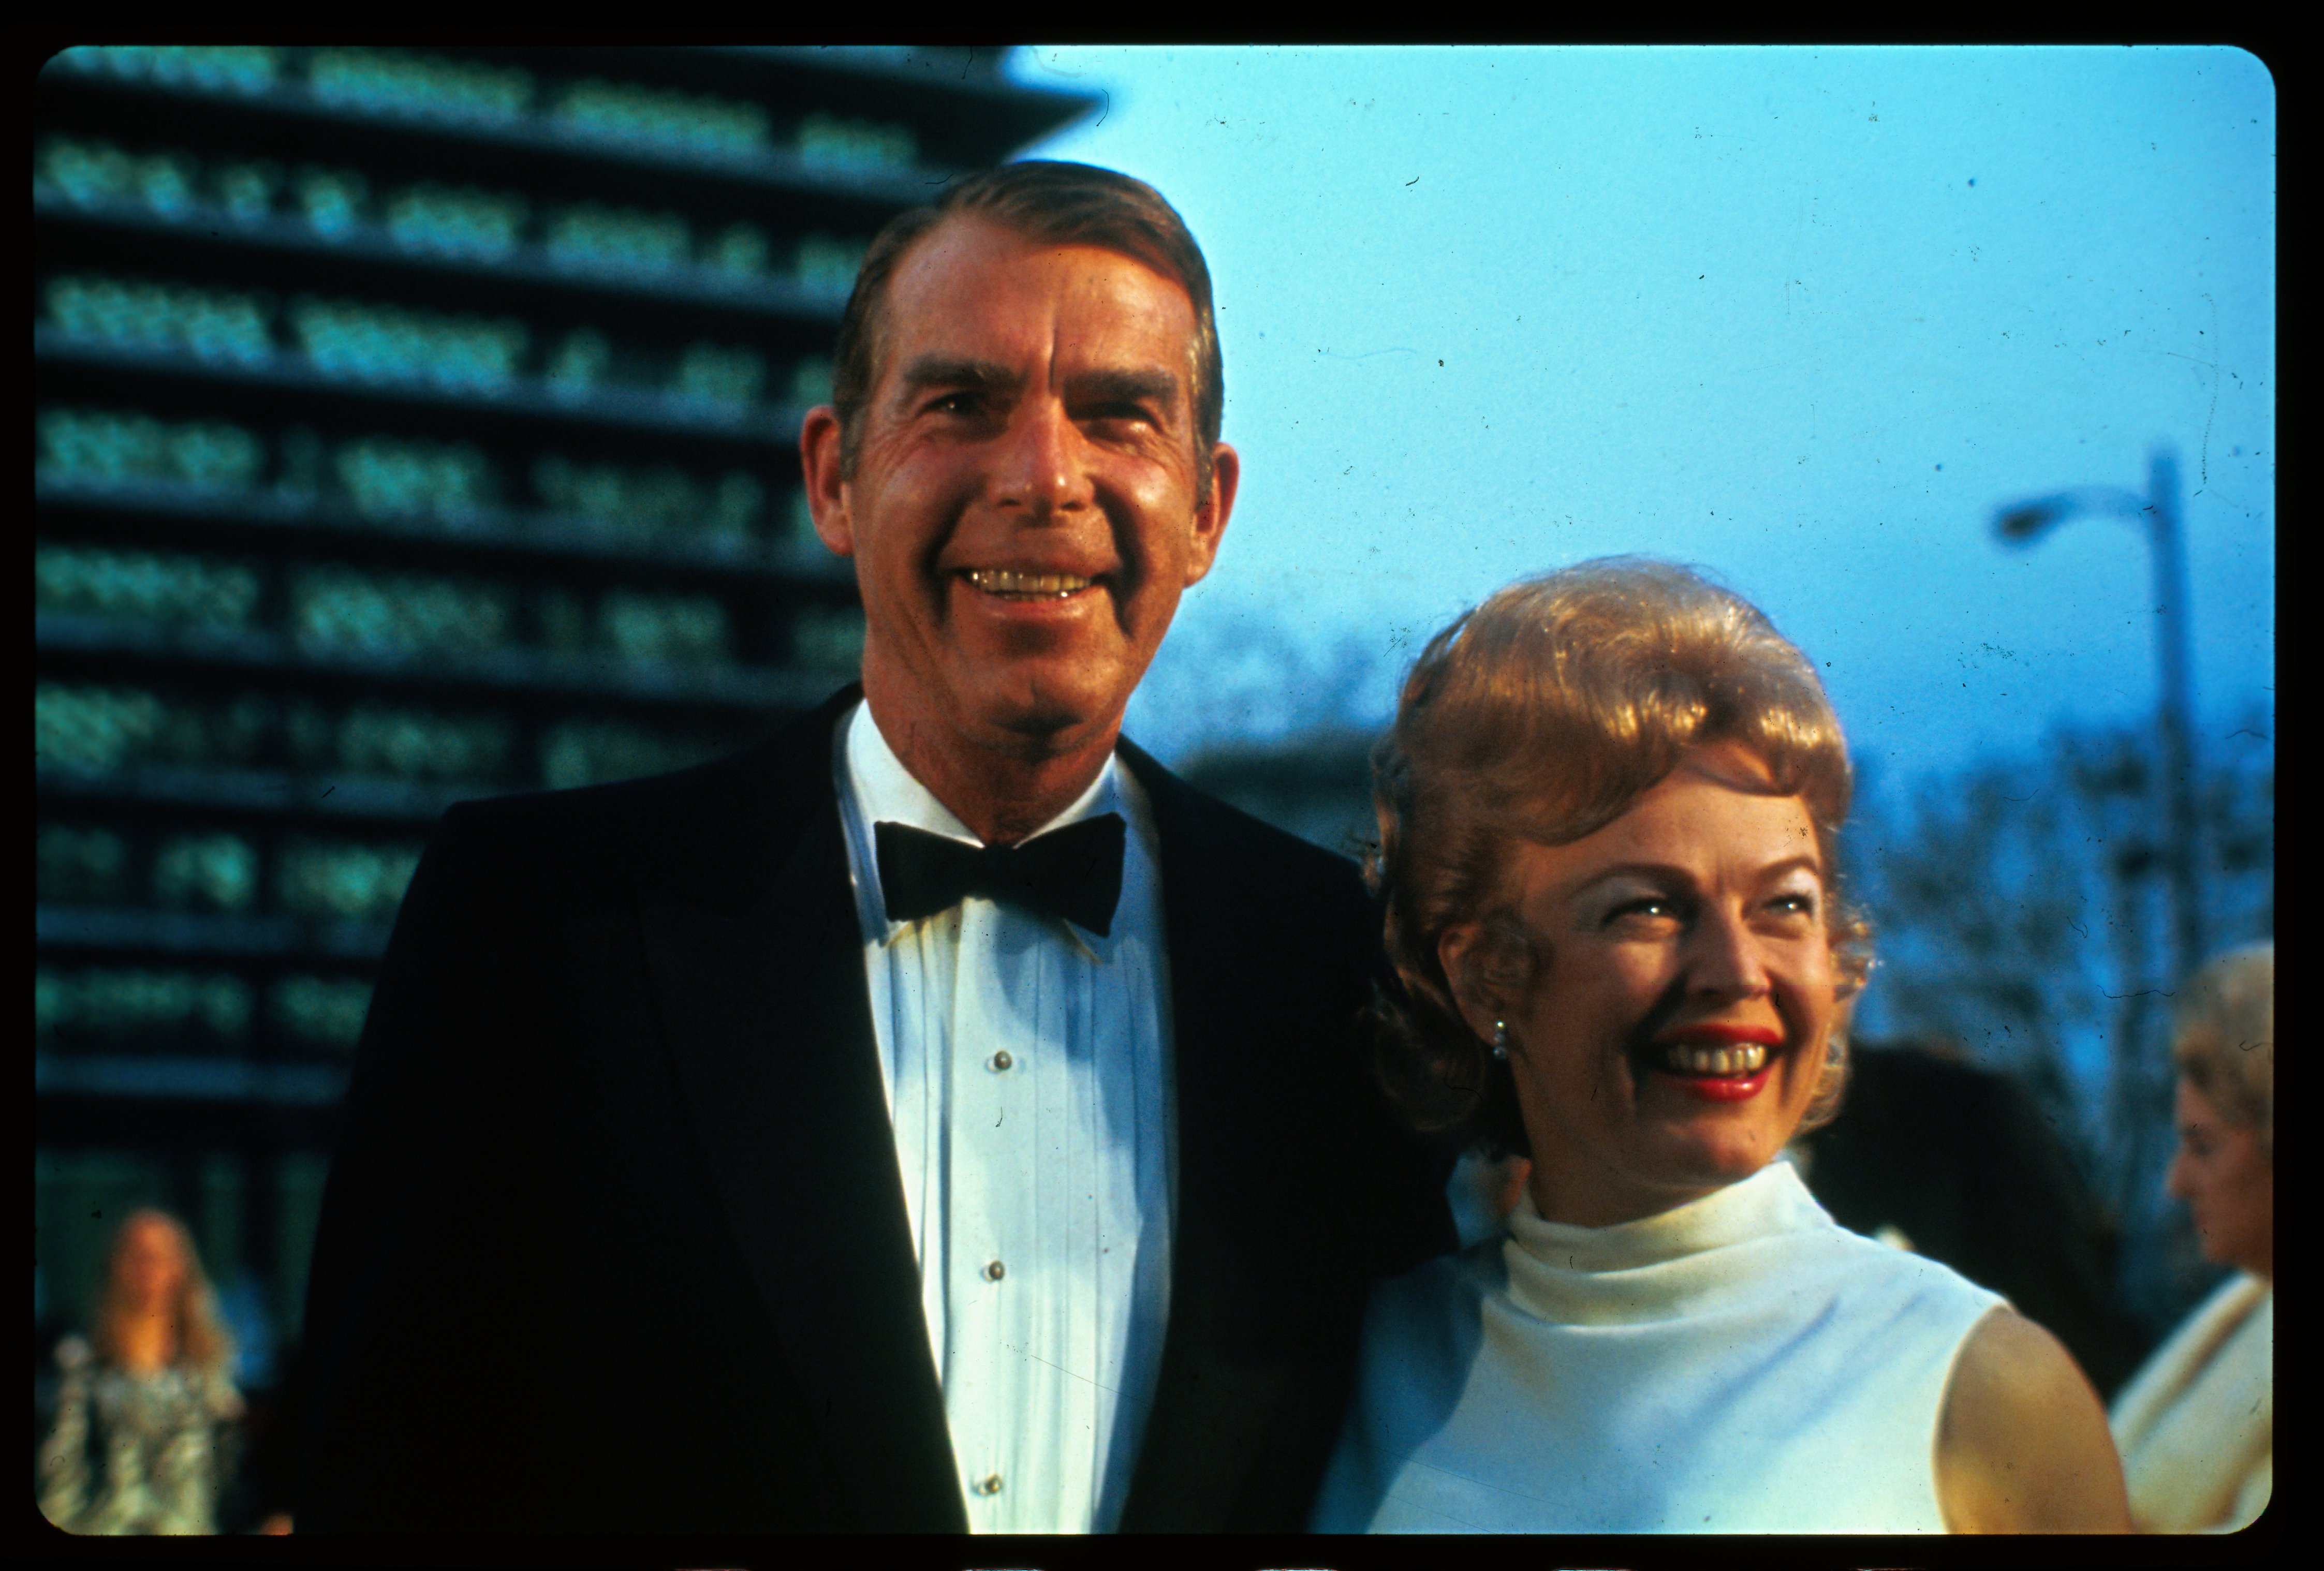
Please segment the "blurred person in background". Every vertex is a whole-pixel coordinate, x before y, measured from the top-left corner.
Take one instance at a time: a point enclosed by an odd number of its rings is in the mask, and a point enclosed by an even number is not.
[[[1319,1531],[1782,1532],[2126,1530],[2122,1477],[2098,1396],[2053,1336],[1946,1266],[1839,1227],[1781,1155],[1800,1128],[1832,1115],[1848,1067],[1834,1025],[1868,965],[1865,930],[1837,896],[1836,846],[1852,789],[1844,737],[1811,664],[1750,605],[1681,566],[1617,557],[1508,586],[1430,641],[1375,758],[1387,951],[1401,986],[1378,1010],[1381,1078],[1422,1127],[1461,1129],[1532,1160],[1505,1236],[1426,1264],[1374,1291],[1357,1392],[1312,1525]]]
[[[48,1520],[75,1534],[199,1535],[216,1532],[216,1505],[231,1470],[230,1439],[244,1406],[230,1374],[234,1348],[188,1233],[176,1217],[151,1208],[135,1211],[121,1225],[109,1254],[107,1276],[90,1337],[67,1337],[56,1349],[62,1375],[57,1421],[39,1453],[39,1504]]]
[[[2167,1340],[2122,1392],[2110,1419],[2125,1465],[2134,1522],[2142,1532],[2233,1531],[2255,1520],[2271,1498],[2273,1477],[2273,944],[2230,952],[2205,967],[2177,1006],[2173,1046],[2179,1146],[2168,1175],[2169,1193],[2188,1203],[2205,1258],[2236,1269]]]

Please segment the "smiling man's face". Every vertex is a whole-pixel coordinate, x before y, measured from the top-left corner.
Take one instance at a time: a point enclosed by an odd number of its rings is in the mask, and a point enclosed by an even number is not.
[[[1181,285],[1128,256],[1092,246],[1045,247],[985,218],[949,217],[908,251],[888,282],[876,379],[866,404],[853,474],[837,473],[835,428],[807,445],[817,533],[833,550],[854,558],[867,619],[863,683],[876,719],[907,762],[921,751],[900,730],[954,757],[982,750],[1026,761],[1110,746],[1130,694],[1154,656],[1185,590],[1210,570],[1232,501],[1236,458],[1222,444],[1198,464],[1191,381],[1195,310]]]

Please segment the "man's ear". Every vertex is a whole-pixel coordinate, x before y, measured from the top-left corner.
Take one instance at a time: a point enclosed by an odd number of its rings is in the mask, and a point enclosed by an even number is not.
[[[1480,1040],[1491,1042],[1497,1023],[1507,1019],[1505,1006],[1495,997],[1483,975],[1481,943],[1484,930],[1481,923],[1471,922],[1452,925],[1439,936],[1438,957],[1463,1022]]]
[[[1185,583],[1190,587],[1207,574],[1215,561],[1238,490],[1240,475],[1240,458],[1235,449],[1223,442],[1214,445],[1211,468],[1212,480],[1208,494],[1197,507],[1194,520],[1194,548],[1189,557]]]
[[[802,478],[816,534],[830,550],[844,558],[854,556],[855,545],[842,464],[843,441],[840,421],[834,406],[823,405],[809,409],[804,419],[799,439]]]

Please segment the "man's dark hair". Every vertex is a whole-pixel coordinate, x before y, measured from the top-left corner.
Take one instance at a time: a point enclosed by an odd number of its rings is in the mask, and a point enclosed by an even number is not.
[[[1092,245],[1121,253],[1180,283],[1193,303],[1197,325],[1192,357],[1192,400],[1198,474],[1206,485],[1222,418],[1222,369],[1207,266],[1197,244],[1176,211],[1150,185],[1115,171],[1071,161],[1028,161],[1001,166],[954,182],[933,203],[899,214],[873,239],[862,263],[838,332],[833,397],[841,429],[841,473],[853,473],[867,403],[876,381],[888,280],[899,262],[918,240],[945,219],[965,213],[986,217],[1042,245]]]

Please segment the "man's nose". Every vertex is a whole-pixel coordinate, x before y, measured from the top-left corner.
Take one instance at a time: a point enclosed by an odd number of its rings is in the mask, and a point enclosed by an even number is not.
[[[1036,523],[1089,506],[1094,498],[1087,470],[1084,439],[1059,399],[1044,393],[1026,398],[1015,410],[997,446],[991,479],[991,501],[1004,509],[1021,510]]]

